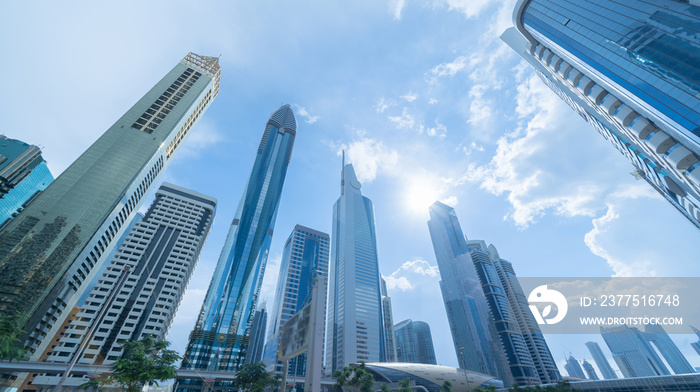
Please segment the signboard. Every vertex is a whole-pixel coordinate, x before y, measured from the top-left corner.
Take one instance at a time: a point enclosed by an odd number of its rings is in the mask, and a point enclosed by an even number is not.
[[[307,351],[309,338],[309,328],[311,313],[311,304],[308,304],[284,324],[281,332],[278,359],[283,361],[293,358]]]

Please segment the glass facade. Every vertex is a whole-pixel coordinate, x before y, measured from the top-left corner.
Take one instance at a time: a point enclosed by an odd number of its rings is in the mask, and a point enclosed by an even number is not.
[[[181,367],[187,369],[199,369],[229,371],[237,370],[243,364],[250,338],[252,320],[254,316],[284,182],[296,134],[296,120],[289,105],[284,105],[272,113],[266,125],[251,173],[230,228],[196,324],[191,336]],[[181,388],[201,389],[201,380],[199,385],[180,384]]]
[[[217,58],[200,56],[190,53],[152,88],[14,219],[0,233],[0,314],[5,315],[19,311],[30,316],[24,329],[28,332],[27,344],[34,353],[33,359],[43,352],[50,340],[43,337],[54,335],[91,280],[95,275],[154,185],[170,162],[179,144],[209,106],[216,95],[220,71]],[[164,108],[157,113],[160,125],[149,134],[133,127],[134,122],[156,102]],[[187,89],[176,103],[159,103],[161,95],[174,85],[178,86],[174,95],[179,95],[186,84]],[[198,79],[192,83],[191,76],[199,74]]]
[[[430,327],[427,323],[420,321],[413,321],[409,319],[401,322],[394,326],[394,331],[396,346],[397,358],[396,362],[419,363],[437,365]]]
[[[680,374],[695,373],[695,370],[668,335],[661,325],[646,325],[644,330],[645,336],[657,349],[668,365],[675,374]]]
[[[545,83],[589,122],[634,164],[636,177],[647,181],[696,226],[700,228],[700,151],[700,55],[700,11],[697,6],[674,0],[647,1],[643,0],[518,0],[514,14],[517,33],[504,32],[503,39],[538,70]]]
[[[587,342],[586,345],[594,360],[598,368],[601,372],[604,379],[616,379],[618,378],[601,349],[597,342]]]
[[[644,377],[666,375],[670,374],[666,366],[643,334],[636,328],[631,328],[623,325],[618,327],[601,328],[601,333],[612,354],[614,359],[625,378],[636,377]]]
[[[41,155],[39,148],[21,141],[13,139],[0,135],[0,229],[19,213],[42,191],[51,183],[54,179]]]
[[[454,209],[440,202],[436,202],[430,208],[429,229],[441,278],[440,285],[455,348],[460,368],[491,375],[503,380],[508,386],[513,382],[496,328],[489,312],[489,307],[476,270],[467,242],[455,213]]]
[[[285,244],[276,290],[268,341],[269,349],[277,352],[279,340],[273,338],[281,332],[283,324],[310,302],[313,284],[318,276],[328,277],[330,246],[330,235],[301,225],[296,225]],[[289,375],[305,376],[306,354],[303,354],[289,361]],[[282,363],[278,361],[277,368],[278,373],[282,371]]]
[[[343,163],[341,185],[341,195],[333,209],[333,220],[326,343],[326,371],[331,373],[353,363],[386,361],[386,345],[376,241],[374,214],[372,202],[361,194],[361,185],[355,175],[352,165]]]
[[[572,356],[569,356],[564,367],[570,377],[582,379],[587,379],[580,365],[578,360]]]

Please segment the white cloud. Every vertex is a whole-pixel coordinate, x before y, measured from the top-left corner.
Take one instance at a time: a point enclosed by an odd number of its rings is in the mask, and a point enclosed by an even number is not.
[[[358,179],[361,183],[368,183],[373,181],[380,171],[392,171],[398,162],[398,153],[394,150],[387,147],[381,142],[374,139],[368,138],[361,136],[361,138],[350,143],[341,145],[337,152],[339,156],[342,150],[345,150],[349,163],[352,163]]]
[[[437,125],[433,128],[428,128],[426,133],[430,136],[438,136],[441,138],[445,138],[447,135],[447,127],[439,122],[437,118],[435,121]]]
[[[438,100],[434,98],[430,98],[429,103],[430,105],[437,104],[439,101]]]
[[[412,92],[411,92],[407,94],[400,97],[410,103],[411,102],[415,101],[418,97],[418,95]]]
[[[390,0],[389,5],[391,11],[395,20],[401,20],[401,17],[402,11],[405,5],[405,0]]]
[[[306,123],[311,124],[315,123],[321,117],[317,116],[313,116],[303,107],[297,104],[292,105],[295,107],[298,115],[306,118],[305,121]]]
[[[417,126],[417,123],[413,116],[409,114],[407,108],[404,107],[401,116],[388,116],[389,120],[396,124],[397,128],[401,129],[405,128],[412,129]]]
[[[476,16],[489,5],[494,2],[491,0],[438,0],[433,3],[441,6],[446,4],[449,10],[454,10],[460,12],[464,14],[466,18],[471,18]]]
[[[436,66],[429,71],[426,75],[429,82],[432,83],[436,82],[438,78],[447,76],[452,77],[467,67],[467,56],[458,56],[454,61],[447,63],[442,63]]]
[[[179,153],[175,155],[176,159],[189,158],[199,156],[201,152],[212,146],[217,144],[224,140],[223,134],[218,131],[214,125],[203,119],[192,129],[187,137],[186,142],[181,144]]]
[[[395,101],[391,99],[386,99],[382,97],[381,97],[375,107],[377,112],[379,113],[383,113],[388,108],[396,105]]]
[[[408,261],[403,264],[389,276],[383,277],[387,284],[387,289],[398,289],[402,291],[407,291],[415,288],[414,284],[410,282],[406,275],[414,275],[413,278],[427,277],[440,279],[439,270],[437,266],[430,265],[426,260],[417,259],[412,261]]]

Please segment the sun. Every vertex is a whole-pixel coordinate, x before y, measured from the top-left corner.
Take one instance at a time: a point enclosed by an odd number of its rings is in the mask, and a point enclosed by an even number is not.
[[[405,191],[405,202],[409,210],[414,213],[423,215],[428,213],[428,209],[434,202],[438,200],[442,193],[439,188],[436,181],[425,178],[421,179],[415,179],[410,182]]]

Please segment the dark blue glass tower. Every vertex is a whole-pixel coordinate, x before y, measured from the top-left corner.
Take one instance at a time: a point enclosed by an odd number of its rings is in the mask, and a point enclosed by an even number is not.
[[[266,125],[253,167],[223,248],[196,325],[190,336],[190,340],[182,364],[182,368],[193,369],[231,371],[237,369],[243,364],[250,338],[250,332],[267,259],[282,190],[296,134],[296,121],[290,105],[284,105],[272,113]],[[193,386],[197,391],[201,387]]]
[[[518,0],[514,12],[514,28],[506,31],[501,37],[537,70],[544,82],[630,160],[635,167],[634,175],[639,179],[644,179],[692,223],[700,229],[700,65],[700,10],[696,1],[664,0]]]

